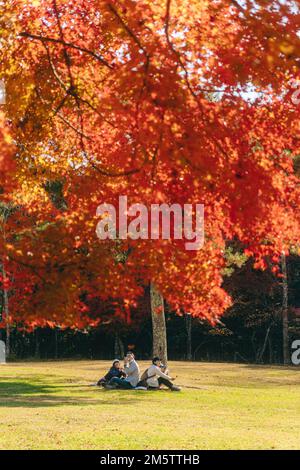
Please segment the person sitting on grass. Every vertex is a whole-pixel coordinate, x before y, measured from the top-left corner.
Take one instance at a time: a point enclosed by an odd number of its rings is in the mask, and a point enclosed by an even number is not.
[[[125,378],[126,376],[125,372],[124,371],[121,366],[120,360],[116,358],[113,362],[112,366],[105,376],[100,379],[97,383],[97,386],[103,386],[106,384],[108,384],[111,379],[115,377],[120,378]]]
[[[113,377],[105,387],[107,389],[113,389],[117,388],[126,389],[134,389],[137,385],[139,381],[140,370],[134,355],[130,350],[124,358],[124,371],[126,375],[126,378]]]
[[[175,386],[172,381],[176,379],[170,377],[165,373],[164,373],[162,369],[166,370],[165,366],[163,366],[159,357],[154,357],[152,361],[152,365],[148,368],[146,381],[148,390],[158,390],[162,384],[168,388],[173,391],[181,391],[180,387]]]

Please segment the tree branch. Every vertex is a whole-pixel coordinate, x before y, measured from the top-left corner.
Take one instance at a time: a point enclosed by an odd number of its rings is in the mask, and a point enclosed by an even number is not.
[[[43,43],[48,42],[56,44],[60,44],[68,48],[74,49],[80,51],[89,55],[101,63],[108,68],[112,70],[114,67],[98,54],[97,54],[90,50],[86,48],[82,47],[76,45],[65,41],[61,39],[54,38],[37,35],[26,32],[22,32],[18,35],[21,37],[28,38],[34,39],[32,40],[37,40]]]

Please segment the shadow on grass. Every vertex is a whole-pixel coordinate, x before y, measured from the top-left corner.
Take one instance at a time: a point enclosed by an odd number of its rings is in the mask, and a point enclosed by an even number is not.
[[[128,391],[122,391],[122,396],[116,397],[116,395],[103,390],[98,389],[99,395],[93,394],[93,397],[89,398],[85,396],[68,396],[56,395],[67,389],[71,393],[71,389],[78,391],[79,385],[53,385],[45,383],[41,381],[35,381],[35,383],[23,381],[17,381],[4,379],[0,379],[0,408],[3,407],[11,408],[18,407],[32,408],[47,407],[72,406],[110,405],[115,406],[119,403],[115,398],[119,398],[121,404],[134,405],[139,401],[131,395],[128,395]],[[84,389],[86,388],[83,384],[80,388]]]
[[[252,370],[257,370],[262,369],[260,370],[277,371],[296,372],[300,371],[300,367],[298,366],[290,365],[264,364],[246,364],[245,363],[244,368]]]

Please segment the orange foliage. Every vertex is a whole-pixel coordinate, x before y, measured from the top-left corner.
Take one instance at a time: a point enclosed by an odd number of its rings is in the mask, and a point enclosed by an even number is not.
[[[4,2],[1,18],[0,78],[4,78],[7,88],[6,114],[11,123],[10,133],[18,149],[14,174],[17,184],[11,192],[11,202],[19,207],[6,222],[8,237],[3,255],[15,287],[15,295],[11,297],[11,307],[17,319],[32,322],[38,319],[68,325],[83,321],[85,313],[79,298],[81,291],[95,296],[124,298],[130,305],[141,292],[141,282],[154,281],[175,310],[182,309],[213,321],[230,305],[230,299],[221,287],[225,242],[237,236],[257,258],[257,267],[264,267],[264,257],[277,254],[299,241],[299,180],[294,173],[293,159],[299,152],[299,107],[294,105],[286,93],[288,81],[298,75],[300,43],[297,33],[299,12],[287,2],[248,0],[243,8],[238,1],[160,0],[45,0],[39,1],[19,0]],[[118,195],[127,195],[130,202],[141,202],[147,206],[156,202],[201,203],[205,205],[205,245],[201,251],[187,252],[180,241],[151,240],[100,242],[95,236],[97,206],[103,202],[116,202]],[[62,182],[61,205],[47,191],[48,182]],[[127,254],[120,262],[119,253]]]

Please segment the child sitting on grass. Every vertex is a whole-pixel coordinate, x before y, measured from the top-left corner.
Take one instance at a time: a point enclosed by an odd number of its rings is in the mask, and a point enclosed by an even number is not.
[[[121,366],[121,362],[117,359],[113,362],[112,366],[106,375],[100,379],[97,383],[98,386],[103,386],[108,383],[111,379],[116,377],[119,378],[126,377],[126,375]]]

